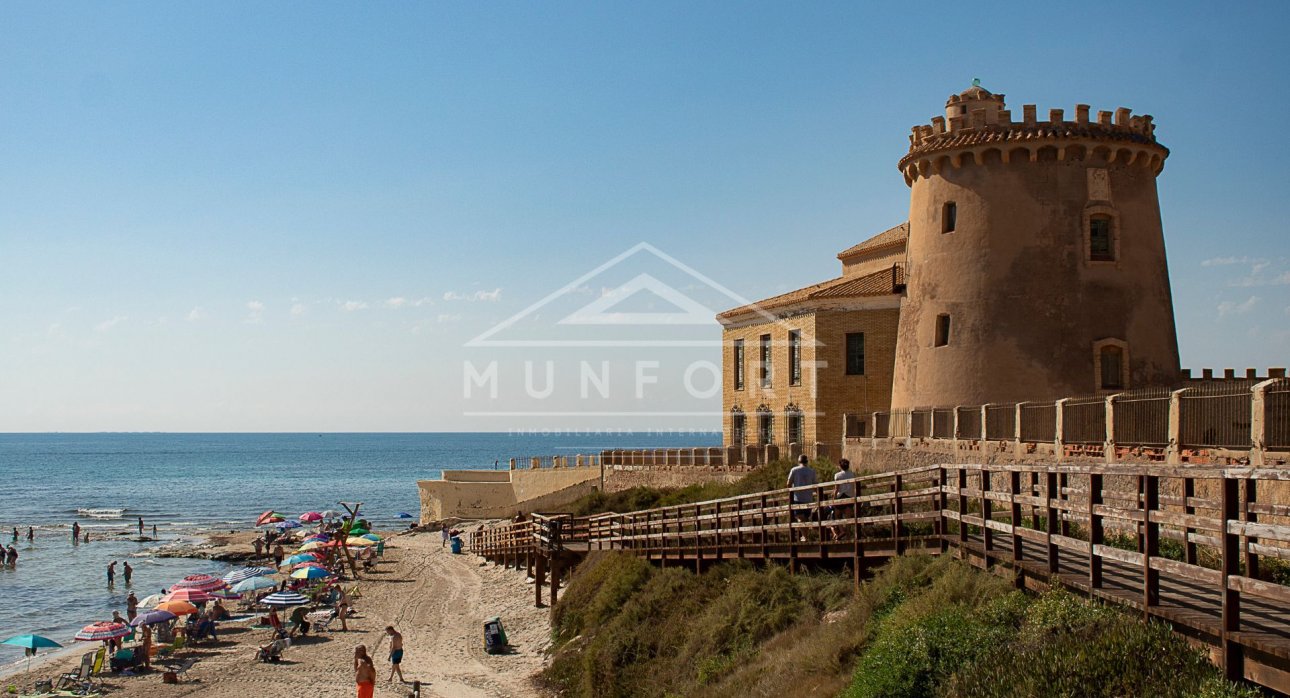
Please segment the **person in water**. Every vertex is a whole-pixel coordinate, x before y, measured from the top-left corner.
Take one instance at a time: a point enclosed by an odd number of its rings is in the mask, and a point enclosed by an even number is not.
[[[116,561],[111,561],[107,568],[107,581],[109,586],[112,586],[114,583],[116,573],[115,569],[116,565]]]
[[[125,583],[128,585],[131,583],[133,569],[127,561],[123,563],[123,575]]]

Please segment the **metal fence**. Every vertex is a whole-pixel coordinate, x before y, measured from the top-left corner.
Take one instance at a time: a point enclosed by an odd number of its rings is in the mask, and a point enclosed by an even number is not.
[[[1140,446],[1165,447],[1169,442],[1169,415],[1172,390],[1165,388],[1138,390],[1115,397],[1113,407],[1114,439],[1117,444]]]
[[[1251,444],[1252,408],[1252,394],[1248,386],[1240,382],[1234,384],[1220,384],[1186,389],[1180,396],[1180,447],[1234,448],[1249,448]]]
[[[874,436],[877,438],[886,438],[891,435],[890,433],[891,413],[881,412],[874,415]]]
[[[982,435],[981,424],[981,409],[977,407],[959,407],[957,410],[957,438],[972,440],[980,439]]]
[[[1103,444],[1106,439],[1106,398],[1095,397],[1073,398],[1062,403],[1062,439],[1064,443],[1081,444]]]
[[[1282,379],[1277,383],[1269,386],[1265,393],[1264,418],[1265,422],[1265,448],[1280,450],[1290,450],[1290,379]]]
[[[902,438],[910,436],[909,412],[905,410],[893,410],[890,415],[889,431],[892,438]]]
[[[932,410],[915,410],[911,411],[910,428],[910,436],[916,438],[924,438],[932,436],[932,423],[931,425]]]
[[[1051,442],[1056,440],[1056,403],[1023,404],[1020,407],[1020,439],[1024,442]]]
[[[1011,404],[1003,405],[986,405],[985,410],[985,427],[987,440],[1005,440],[1010,441],[1016,439],[1016,406]]]

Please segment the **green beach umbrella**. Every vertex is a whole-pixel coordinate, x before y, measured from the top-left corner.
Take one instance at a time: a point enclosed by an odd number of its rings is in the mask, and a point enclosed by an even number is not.
[[[348,532],[350,536],[360,536],[371,532],[367,529],[360,527],[351,528]]]

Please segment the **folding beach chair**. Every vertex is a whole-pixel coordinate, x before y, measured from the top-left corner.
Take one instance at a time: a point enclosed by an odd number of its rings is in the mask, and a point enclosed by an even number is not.
[[[84,654],[78,667],[75,671],[64,673],[58,679],[55,687],[60,690],[80,685],[90,680],[91,674],[97,651],[92,651]]]

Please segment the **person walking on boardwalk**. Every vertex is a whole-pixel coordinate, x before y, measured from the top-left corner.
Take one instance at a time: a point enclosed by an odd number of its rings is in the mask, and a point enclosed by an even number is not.
[[[376,673],[372,659],[368,654],[365,645],[359,645],[355,648],[354,661],[355,680],[358,698],[373,698],[376,678]]]
[[[116,561],[111,561],[107,568],[107,578],[108,586],[110,587],[114,585],[115,576],[116,572],[115,569],[116,565]]]
[[[839,465],[840,471],[833,476],[834,486],[833,499],[849,501],[844,504],[836,504],[831,507],[830,518],[835,520],[852,518],[855,510],[854,499],[856,493],[854,480],[856,476],[851,470],[849,459],[840,459]],[[842,533],[839,526],[831,526],[830,530],[832,538],[836,541],[841,539]]]
[[[72,528],[72,541],[74,544],[79,542],[81,528],[78,522],[74,522]]]
[[[790,470],[787,479],[787,487],[791,488],[804,487],[817,484],[817,478],[816,471],[810,466],[808,457],[803,455],[798,458],[798,464]],[[814,490],[806,489],[792,492],[792,501],[794,505],[811,504],[814,500]],[[808,520],[811,515],[809,508],[794,509],[793,516],[794,520],[803,521]]]
[[[397,672],[400,683],[406,683],[401,670],[401,662],[404,654],[403,641],[402,635],[392,626],[386,626],[385,631],[387,635],[391,638],[391,644],[389,654],[389,659],[392,665],[390,675],[387,681],[393,681],[393,677]]]

